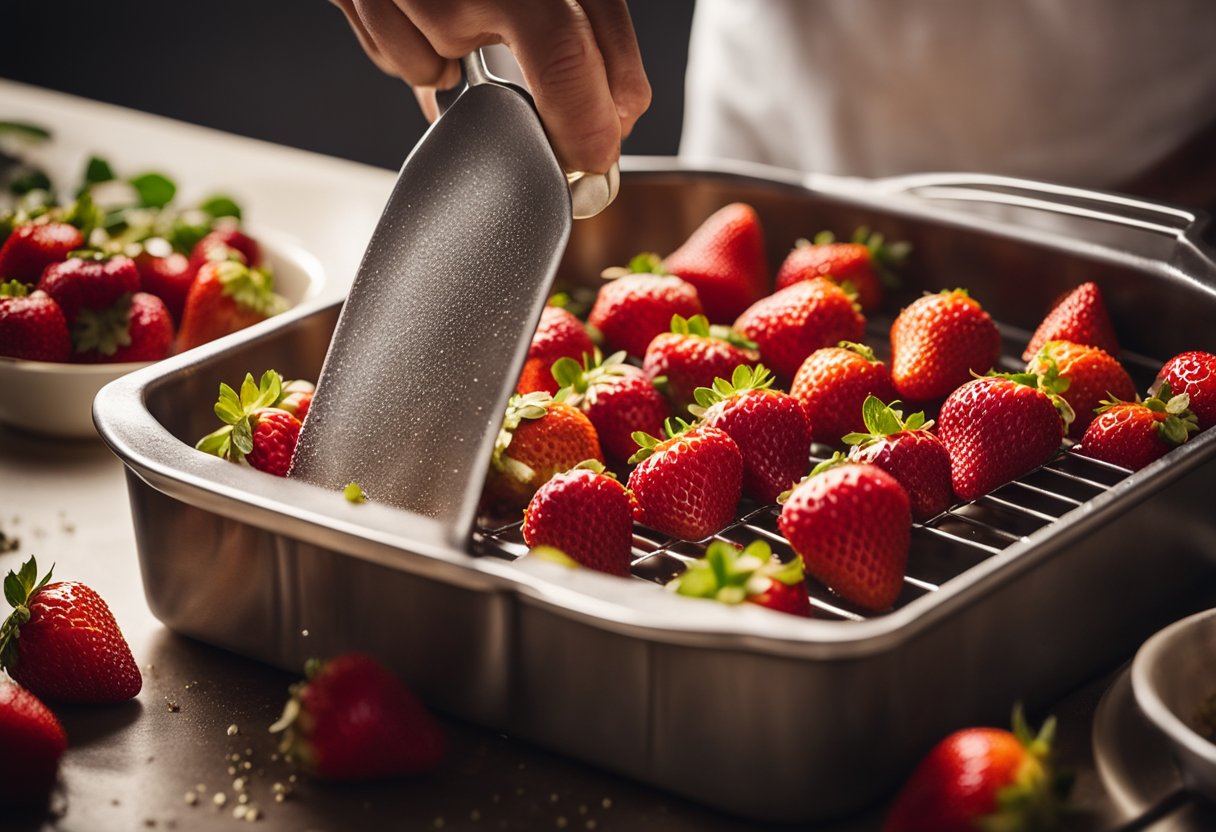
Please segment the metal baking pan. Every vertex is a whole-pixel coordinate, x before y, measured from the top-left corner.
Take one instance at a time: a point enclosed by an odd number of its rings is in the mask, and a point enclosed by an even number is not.
[[[1216,574],[1216,431],[1209,431],[1134,474],[1064,451],[1038,472],[915,528],[904,593],[892,612],[865,617],[811,582],[818,617],[808,620],[676,597],[658,586],[699,549],[638,529],[634,581],[511,559],[521,551],[515,529],[471,530],[467,544],[453,546],[431,520],[380,504],[351,505],[339,494],[236,466],[190,449],[210,428],[217,384],[272,367],[291,377],[316,378],[340,308],[335,305],[298,310],[113,382],[98,395],[93,413],[101,436],[125,464],[143,577],[151,610],[172,630],[296,671],[307,657],[360,647],[381,656],[435,706],[733,813],[763,820],[808,821],[848,814],[887,795],[930,744],[963,723],[1005,721],[1015,698],[1036,709],[1128,655],[1148,634],[1189,611],[1211,606]],[[999,319],[1010,367],[1052,298],[1086,279],[1100,283],[1125,350],[1123,359],[1142,390],[1165,358],[1185,349],[1216,351],[1216,268],[1205,219],[1170,207],[1017,180],[944,174],[869,182],[803,176],[770,168],[627,158],[620,196],[610,210],[575,227],[558,279],[579,285],[640,250],[671,251],[714,209],[733,199],[751,203],[762,217],[774,266],[795,239],[828,227],[845,234],[862,223],[915,246],[893,309],[924,291],[964,285]],[[775,509],[756,505],[725,537],[775,536]],[[869,341],[881,349],[890,317],[873,319]]]

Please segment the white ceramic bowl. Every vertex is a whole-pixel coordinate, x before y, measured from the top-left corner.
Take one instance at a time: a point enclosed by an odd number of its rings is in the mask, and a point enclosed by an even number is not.
[[[1216,693],[1216,608],[1187,617],[1165,628],[1148,639],[1137,653],[1132,666],[1132,687],[1137,704],[1149,720],[1163,735],[1180,770],[1185,786],[1216,801],[1216,744],[1197,733],[1195,717],[1204,701]]]
[[[120,376],[151,363],[81,364],[42,362],[0,357],[0,423],[33,433],[69,439],[96,438],[91,414],[92,401],[101,387]],[[249,232],[260,243],[264,259],[273,269],[276,290],[294,306],[318,296],[325,277],[320,263],[305,250],[282,236],[265,230],[254,229]]]

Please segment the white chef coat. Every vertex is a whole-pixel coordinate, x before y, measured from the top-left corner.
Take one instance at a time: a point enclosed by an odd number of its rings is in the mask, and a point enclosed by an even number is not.
[[[686,110],[680,150],[683,156],[747,159],[805,171],[874,177],[926,171],[974,171],[1022,176],[1090,187],[1112,186],[1146,169],[1216,118],[1216,0],[697,0],[686,82]]]

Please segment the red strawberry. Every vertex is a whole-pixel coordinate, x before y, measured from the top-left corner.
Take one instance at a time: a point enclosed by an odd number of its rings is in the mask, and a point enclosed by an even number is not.
[[[218,226],[195,244],[190,257],[190,265],[195,273],[206,263],[228,260],[233,258],[232,252],[236,252],[238,259],[251,268],[259,267],[262,262],[260,247],[256,241],[239,230],[236,225],[226,223]]]
[[[487,507],[492,511],[518,515],[540,486],[556,474],[568,470],[588,459],[603,463],[603,457],[596,429],[587,415],[565,401],[566,394],[561,393],[555,398],[543,392],[534,392],[523,396],[515,395],[509,400],[494,450],[486,486]]]
[[[989,315],[963,288],[922,296],[901,311],[890,329],[891,376],[900,397],[917,403],[941,399],[976,374],[986,373],[995,365],[1000,355],[1001,345],[999,331]]]
[[[664,259],[663,266],[667,271],[691,283],[695,288],[709,320],[714,323],[729,323],[752,304],[768,293],[771,283],[762,230],[755,210],[745,203],[734,203],[725,206],[707,218],[679,248]]]
[[[174,333],[171,317],[160,297],[144,292],[138,292],[132,295],[125,295],[107,310],[82,309],[72,329],[75,359],[84,363],[116,363],[154,361],[169,355]]]
[[[36,560],[32,557],[18,571],[9,573],[4,582],[5,597],[15,610],[0,628],[0,664],[13,679],[39,697],[70,703],[117,703],[133,698],[142,688],[142,676],[108,606],[94,590],[78,582],[49,583],[51,571],[38,580]]]
[[[742,487],[743,463],[739,448],[726,432],[707,426],[692,427],[669,419],[665,431],[671,437],[663,440],[639,431],[634,437],[640,449],[629,461],[638,464],[629,477],[628,484],[636,499],[639,522],[664,534],[688,540],[701,540],[722,529],[733,520]]]
[[[186,256],[171,249],[165,241],[150,240],[145,242],[137,255],[133,258],[140,275],[142,290],[157,296],[163,301],[174,321],[180,321],[187,296],[197,271]]]
[[[816,278],[796,283],[755,303],[736,320],[734,328],[758,345],[762,361],[782,380],[791,380],[807,356],[817,349],[834,345],[842,341],[858,341],[863,337],[865,320],[846,293],[833,282],[824,278]]]
[[[1188,407],[1190,398],[1184,393],[1172,395],[1170,385],[1162,383],[1157,394],[1142,402],[1129,402],[1117,401],[1106,402],[1083,435],[1080,445],[1075,450],[1080,454],[1105,461],[1134,471],[1144,467],[1187,440],[1191,432],[1197,429],[1196,417]]]
[[[870,610],[884,610],[893,604],[901,591],[910,542],[911,524],[909,497],[894,477],[876,466],[851,463],[838,453],[832,459],[818,465],[804,481],[794,487],[777,522],[782,533],[802,559],[807,572],[845,599]]]
[[[715,379],[711,388],[698,388],[696,412],[703,424],[726,431],[739,447],[743,461],[743,492],[764,503],[772,503],[802,477],[808,468],[811,439],[811,425],[804,408],[791,396],[771,388],[772,378],[765,367],[738,366],[734,371],[729,382],[724,378]]]
[[[714,378],[729,378],[739,365],[753,365],[760,359],[755,345],[727,327],[711,326],[704,316],[695,316],[689,320],[675,314],[671,322],[671,331],[654,337],[646,351],[643,368],[648,377],[656,381],[660,378],[666,379],[662,386],[676,412],[683,412],[694,400],[695,389],[712,385]]]
[[[866,431],[844,435],[843,441],[852,446],[848,456],[851,461],[876,465],[889,473],[903,486],[909,497],[913,519],[919,521],[930,519],[948,508],[952,500],[950,458],[945,446],[937,436],[929,431],[934,422],[925,420],[924,412],[917,412],[905,420],[900,412],[872,395],[866,399],[861,408]]]
[[[310,660],[306,680],[293,686],[282,716],[269,730],[285,735],[279,749],[312,776],[329,780],[359,780],[413,775],[436,769],[445,754],[445,740],[441,729],[418,698],[384,666],[367,655],[353,653],[339,656],[324,663]]]
[[[315,390],[315,384],[305,380],[292,380],[283,382],[279,399],[272,406],[284,410],[293,415],[302,423],[306,417],[311,405]]]
[[[678,314],[688,318],[703,312],[702,304],[693,286],[677,277],[652,274],[627,274],[602,285],[588,318],[588,324],[601,334],[606,345],[613,350],[622,350],[635,357],[642,357],[652,339],[661,333],[667,332],[673,315]]]
[[[541,391],[553,395],[560,388],[552,373],[552,366],[559,359],[565,356],[581,363],[584,355],[592,354],[595,348],[582,323],[567,310],[556,306],[545,306],[538,327],[532,339],[516,392],[522,394]]]
[[[1119,346],[1109,314],[1104,303],[1100,289],[1095,283],[1087,282],[1079,286],[1058,300],[1037,328],[1023,354],[1023,359],[1030,362],[1046,342],[1052,340],[1062,340],[1100,348],[1112,356],[1119,356]]]
[[[975,379],[956,389],[944,402],[939,416],[939,434],[950,455],[952,486],[958,497],[964,500],[975,499],[1043,464],[1057,452],[1072,419],[1071,408],[1059,397],[1060,381],[1050,372],[1044,377],[1029,374],[997,374]]]
[[[686,569],[669,584],[669,588],[684,596],[713,599],[728,604],[750,603],[783,613],[808,617],[812,614],[802,561],[798,557],[786,564],[773,557],[770,545],[758,539],[743,549],[727,541],[716,540],[709,545],[703,558],[689,563]]]
[[[816,235],[813,242],[803,239],[798,241],[778,270],[776,281],[777,288],[781,289],[798,282],[816,277],[826,277],[841,285],[851,284],[856,293],[858,302],[864,312],[870,312],[881,306],[884,293],[883,284],[895,282],[892,267],[902,262],[910,248],[907,243],[886,244],[882,235],[863,227],[856,230],[852,242],[838,242],[829,230]]]
[[[614,461],[624,461],[638,448],[631,435],[638,431],[654,434],[661,432],[665,418],[669,415],[666,401],[642,370],[624,363],[625,354],[621,351],[603,359],[597,350],[594,355],[585,356],[583,366],[568,358],[559,359],[554,366],[554,376],[563,388],[569,388],[565,402],[578,408],[589,418],[594,426],[605,454]]]
[[[1058,828],[1061,811],[1071,780],[1054,774],[1051,764],[1051,747],[1055,731],[1055,719],[1047,720],[1037,736],[1032,736],[1019,707],[1014,713],[1013,732],[992,728],[969,728],[955,732],[938,743],[919,764],[898,795],[883,826],[883,832],[974,832],[979,829],[1042,830]]]
[[[0,807],[28,804],[45,799],[51,790],[57,777],[59,762],[67,746],[66,734],[53,713],[31,692],[11,682],[0,681],[0,747],[5,750],[0,756]]]
[[[1168,361],[1157,374],[1157,379],[1150,392],[1156,395],[1161,386],[1166,384],[1177,394],[1186,393],[1189,398],[1189,407],[1195,416],[1200,431],[1216,425],[1216,354],[1199,351],[1188,351],[1175,356]]]
[[[273,292],[273,280],[269,273],[260,269],[251,269],[235,261],[206,262],[199,270],[189,290],[181,320],[179,347],[183,350],[189,349],[257,323],[284,310],[287,306],[285,299]]]
[[[1041,375],[1048,372],[1051,362],[1055,362],[1059,376],[1069,381],[1068,385],[1060,394],[1072,408],[1075,418],[1069,429],[1069,436],[1079,437],[1093,420],[1095,410],[1104,400],[1115,399],[1126,401],[1136,398],[1135,384],[1119,362],[1100,348],[1063,341],[1048,341],[1027,366],[1027,371]]]
[[[591,461],[566,472],[556,474],[539,488],[529,503],[522,528],[523,539],[530,547],[549,546],[556,548],[583,566],[626,578],[630,573],[633,533],[633,503],[625,487],[598,462]]]
[[[815,441],[837,446],[845,434],[863,429],[862,404],[870,394],[887,401],[895,398],[895,391],[886,365],[876,359],[872,350],[864,345],[850,342],[843,342],[838,346],[821,348],[809,355],[798,370],[789,392],[806,407]]]
[[[82,310],[107,310],[124,296],[138,291],[140,287],[140,276],[133,260],[124,256],[109,256],[91,253],[85,256],[78,256],[47,266],[37,286],[56,300],[70,325],[74,324]]]
[[[85,240],[80,230],[70,224],[59,222],[36,222],[16,226],[0,248],[0,280],[19,280],[25,283],[37,283],[46,267],[53,263],[65,260],[69,252],[84,247]]]
[[[31,291],[27,284],[14,280],[0,284],[0,356],[39,361],[60,362],[68,361],[71,353],[71,344],[66,321],[61,309],[49,295],[41,291]]]
[[[196,445],[196,449],[236,462],[245,461],[256,469],[278,476],[286,476],[296,445],[301,424],[299,419],[286,411],[272,406],[282,395],[282,378],[277,372],[268,369],[256,383],[250,373],[246,375],[239,394],[225,383],[220,383],[220,395],[214,411],[224,423],[222,427],[202,438]]]

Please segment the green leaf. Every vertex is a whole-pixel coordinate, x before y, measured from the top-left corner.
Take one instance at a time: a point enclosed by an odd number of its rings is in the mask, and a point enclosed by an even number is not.
[[[27,122],[9,121],[0,121],[0,136],[10,135],[26,141],[39,142],[49,140],[53,134],[47,128]]]
[[[92,185],[114,180],[116,177],[109,163],[100,157],[92,156],[87,162],[84,174],[82,188],[87,188]]]
[[[230,217],[240,219],[242,215],[241,208],[235,200],[225,195],[215,195],[200,203],[199,208],[213,218]]]
[[[38,192],[49,192],[53,191],[53,185],[48,175],[41,169],[27,166],[20,175],[13,179],[9,184],[9,189],[14,195],[22,196]]]
[[[253,409],[261,394],[261,389],[255,381],[251,373],[247,372],[242,382],[240,392],[240,402],[243,409],[247,412]]]
[[[231,443],[232,425],[228,424],[205,436],[196,443],[195,448],[200,451],[226,459],[230,455]]]
[[[214,408],[216,414],[225,424],[232,425],[244,416],[244,410],[240,398],[234,389],[225,383],[221,383],[219,398]]]
[[[259,382],[258,389],[258,394],[253,403],[251,410],[273,406],[281,398],[283,381],[282,377],[276,370],[270,369],[264,372]]]
[[[252,430],[252,426],[248,418],[240,418],[233,427],[231,440],[238,453],[242,457],[251,453],[253,449]]]
[[[163,208],[172,201],[176,193],[176,186],[172,180],[162,174],[150,172],[132,178],[128,181],[136,191],[140,205],[144,207]]]
[[[573,387],[582,393],[586,388],[584,383],[581,390],[577,387],[583,379],[583,369],[575,359],[564,357],[555,361],[551,368],[551,374],[561,387]]]

